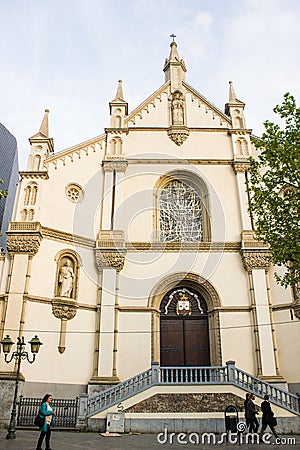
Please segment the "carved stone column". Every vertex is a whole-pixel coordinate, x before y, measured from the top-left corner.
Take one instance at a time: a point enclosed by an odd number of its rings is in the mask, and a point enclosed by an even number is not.
[[[238,190],[240,209],[241,218],[242,222],[242,230],[249,230],[252,228],[251,219],[248,209],[249,209],[249,203],[247,189],[245,172],[249,169],[249,162],[245,161],[234,161],[232,165],[236,176]]]
[[[31,267],[32,261],[39,249],[42,238],[41,225],[37,222],[11,222],[7,234],[7,249],[10,255],[10,268],[9,272],[6,292],[7,296],[7,301],[5,310],[2,317],[2,330],[5,335],[6,330],[17,330],[20,337],[26,327],[25,319],[26,319],[27,300],[26,295],[30,289]]]
[[[243,233],[242,246],[241,254],[244,266],[247,271],[249,276],[250,294],[252,304],[252,308],[254,327],[254,334],[257,369],[257,375],[262,378],[270,382],[282,382],[283,378],[280,376],[275,354],[276,350],[273,337],[272,321],[270,312],[270,308],[268,294],[267,273],[271,263],[271,256],[269,251],[265,246],[254,239],[252,234],[252,240]],[[247,243],[247,238],[249,241],[248,248],[244,248]]]
[[[99,346],[98,373],[92,377],[89,384],[114,384],[120,381],[117,375],[117,338],[116,333],[119,331],[116,329],[118,322],[118,273],[123,269],[126,253],[124,235],[123,230],[103,230],[99,232],[95,250],[95,257],[97,266],[102,275],[101,298],[101,316],[99,338]]]
[[[124,174],[128,165],[128,161],[123,157],[106,157],[102,163],[104,174],[104,187],[103,202],[101,224],[101,229],[113,230],[120,226],[115,224],[115,216],[119,203],[123,201],[123,194],[122,194]]]

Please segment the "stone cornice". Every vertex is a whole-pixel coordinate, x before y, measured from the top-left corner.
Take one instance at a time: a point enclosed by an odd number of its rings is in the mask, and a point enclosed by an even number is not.
[[[128,252],[136,252],[140,251],[147,252],[157,252],[155,251],[164,252],[220,252],[239,252],[241,247],[240,242],[175,242],[126,242],[125,247]]]
[[[142,127],[136,126],[138,127],[129,127],[128,130],[130,133],[135,132],[165,132],[170,128],[168,127],[158,127],[160,126],[152,127],[148,126]],[[227,135],[228,133],[228,128],[214,127],[190,127],[188,128],[190,132],[214,132],[212,133],[220,132]]]
[[[95,240],[66,232],[42,226],[39,222],[11,222],[9,226],[9,230],[7,234],[11,236],[21,236],[29,238],[30,236],[37,235],[41,238],[40,239],[44,238],[57,241],[61,241],[73,245],[77,245],[88,248],[93,249],[95,246]]]
[[[92,249],[95,247],[95,240],[81,236],[61,231],[46,227],[42,227],[42,234],[44,238],[52,240],[61,241],[68,243],[72,245],[78,245],[84,247],[86,247]]]
[[[44,171],[23,171],[19,172],[20,175],[22,179],[49,179],[49,176],[47,171],[46,170]]]
[[[274,312],[279,311],[285,310],[289,310],[294,307],[294,303],[288,303],[284,304],[276,304],[271,305],[271,308]]]
[[[24,300],[35,303],[47,304],[52,305],[53,303],[57,303],[60,301],[60,297],[54,298],[43,297],[27,294],[23,296]],[[76,302],[76,305],[77,309],[91,311],[97,311],[97,306],[94,305]],[[66,301],[66,298],[61,300]]]
[[[244,135],[251,134],[253,130],[251,129],[236,129],[230,128],[232,129],[228,129],[228,134],[233,135],[231,134],[240,135]]]
[[[102,164],[104,172],[111,172],[115,171],[118,172],[125,173],[126,170],[128,165],[128,161],[125,159],[111,158],[113,159],[107,158],[105,158],[102,162]]]
[[[160,159],[148,158],[142,159],[132,158],[128,158],[128,164],[136,164],[140,165],[147,164],[161,164],[184,165],[190,164],[199,165],[232,165],[232,160],[228,160],[224,159],[225,160],[213,159],[174,159]]]
[[[106,136],[105,134],[89,140],[75,146],[69,148],[60,152],[54,154],[47,158],[44,162],[44,164],[47,168],[52,163],[57,170],[59,160],[62,164],[64,167],[68,161],[73,162],[75,156],[80,159],[83,154],[87,156],[91,150],[94,154],[99,148],[102,149],[105,142]]]
[[[258,240],[255,236],[255,231],[253,230],[244,230],[241,235],[242,241],[242,250],[247,249],[252,249],[250,250],[257,249],[262,249],[264,250],[269,249],[269,245]]]
[[[143,312],[147,313],[152,312],[156,312],[160,313],[160,311],[155,308],[146,306],[117,306],[119,307],[115,308],[121,312],[127,313],[128,312]]]
[[[128,134],[129,130],[126,126],[126,128],[113,128],[109,127],[111,128],[105,128],[105,132],[107,133],[118,134]]]

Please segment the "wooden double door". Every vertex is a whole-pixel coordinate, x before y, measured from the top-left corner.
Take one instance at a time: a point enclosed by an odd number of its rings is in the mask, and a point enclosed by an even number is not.
[[[160,327],[160,362],[161,366],[210,366],[209,336],[207,307],[203,298],[194,290],[182,288],[176,288],[165,296],[161,304]]]

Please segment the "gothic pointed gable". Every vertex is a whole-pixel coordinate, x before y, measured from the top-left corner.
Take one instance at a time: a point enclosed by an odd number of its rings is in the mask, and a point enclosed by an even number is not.
[[[152,94],[143,102],[129,114],[125,121],[128,127],[169,127],[168,116],[168,99],[170,92],[170,82],[167,82]]]
[[[151,95],[142,103],[129,114],[125,121],[128,127],[143,127],[160,128],[164,127],[168,128],[170,125],[170,104],[172,95],[170,82],[167,82]],[[190,128],[231,128],[232,124],[231,118],[224,114],[221,110],[199,93],[196,89],[182,81],[182,93],[185,99],[187,116],[185,125]]]
[[[225,128],[231,128],[232,122],[230,118],[211,102],[208,100],[194,88],[185,82],[182,83],[184,87],[187,100],[187,107],[190,112],[197,110],[195,115],[190,114],[190,117],[194,116],[192,124],[190,121],[188,124],[189,127],[202,128],[216,128],[220,127]]]

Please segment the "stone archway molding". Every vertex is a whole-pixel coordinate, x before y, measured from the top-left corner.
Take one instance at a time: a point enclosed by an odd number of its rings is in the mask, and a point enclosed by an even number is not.
[[[196,273],[177,272],[166,276],[159,281],[153,288],[150,294],[148,302],[148,306],[152,311],[151,330],[152,328],[151,351],[151,356],[152,362],[160,362],[160,304],[165,294],[174,288],[182,286],[192,288],[199,292],[207,303],[208,312],[210,348],[211,362],[213,366],[222,364],[221,337],[219,311],[221,304],[220,298],[215,288],[211,282]]]

